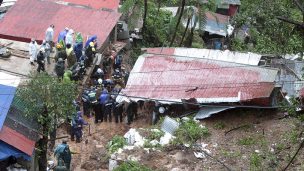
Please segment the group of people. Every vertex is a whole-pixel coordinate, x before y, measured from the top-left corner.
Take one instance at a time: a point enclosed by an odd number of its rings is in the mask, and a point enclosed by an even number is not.
[[[56,62],[54,70],[57,76],[62,79],[66,76],[65,81],[73,80],[72,75],[85,74],[85,68],[89,67],[92,63],[95,56],[97,45],[97,36],[95,35],[91,36],[84,44],[84,41],[81,33],[77,32],[75,33],[73,29],[66,28],[58,34],[58,38],[56,44],[54,41],[54,29],[55,27],[52,23],[47,29],[45,33],[45,40],[43,40],[41,45],[39,46],[34,38],[31,39],[29,46],[30,64],[34,66],[36,61],[38,65],[37,72],[45,71],[45,63],[51,64],[50,55],[53,51],[54,46],[56,50],[55,58],[55,62]],[[83,69],[79,72],[79,67],[80,65]],[[79,75],[77,79],[81,78]]]

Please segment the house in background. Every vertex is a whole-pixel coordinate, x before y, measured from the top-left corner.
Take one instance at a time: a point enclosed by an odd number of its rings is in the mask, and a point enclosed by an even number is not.
[[[232,17],[236,14],[241,4],[241,1],[239,0],[219,0],[217,3],[217,8],[216,13],[223,14],[221,15],[226,15]]]

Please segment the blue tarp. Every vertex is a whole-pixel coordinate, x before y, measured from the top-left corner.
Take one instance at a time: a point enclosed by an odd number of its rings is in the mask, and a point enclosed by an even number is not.
[[[31,160],[31,157],[19,150],[13,147],[2,141],[0,141],[0,161],[4,160],[10,157],[11,156],[13,156],[17,158],[21,158],[21,157],[26,160]]]
[[[6,118],[8,112],[10,107],[16,91],[16,87],[12,86],[9,86],[0,84],[0,131],[2,127]]]

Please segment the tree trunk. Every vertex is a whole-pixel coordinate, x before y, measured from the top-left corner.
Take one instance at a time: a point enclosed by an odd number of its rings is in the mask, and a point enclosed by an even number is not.
[[[179,46],[181,47],[186,34],[191,20],[191,17],[188,17],[187,24],[185,29],[181,40]]]
[[[181,9],[179,17],[177,21],[174,33],[171,41],[169,46],[171,47],[173,44],[174,40],[175,40],[179,25],[181,21],[185,6],[185,0],[182,0],[181,7]]]
[[[145,36],[146,28],[146,22],[148,7],[148,2],[147,1],[149,0],[144,0],[144,9],[143,24],[142,31],[142,35]]]
[[[41,171],[45,171],[47,168],[47,152],[48,136],[48,123],[46,122],[45,121],[42,125],[42,131],[43,135],[42,139],[40,139],[38,143],[40,152],[38,164],[39,164],[39,170]],[[43,118],[47,118],[48,114],[47,108],[45,105],[44,110],[45,111],[41,114],[45,117]]]

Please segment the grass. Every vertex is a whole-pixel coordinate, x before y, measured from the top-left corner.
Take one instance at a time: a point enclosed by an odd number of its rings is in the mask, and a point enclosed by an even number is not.
[[[224,123],[221,121],[217,122],[212,126],[215,128],[215,129],[220,130],[225,128],[226,127],[225,123]]]
[[[251,137],[246,137],[241,139],[238,141],[239,146],[240,145],[244,145],[247,146],[255,144],[255,139]]]
[[[107,145],[107,149],[109,153],[110,151],[110,155],[111,154],[115,152],[120,148],[122,148],[125,144],[126,146],[126,142],[125,138],[121,136],[115,135],[112,139]]]
[[[113,170],[116,171],[151,171],[153,170],[145,166],[140,164],[140,163],[133,161],[127,161],[123,163]]]
[[[253,152],[250,156],[250,171],[255,171],[262,170],[262,158],[259,154],[254,152],[254,154]]]
[[[198,140],[204,137],[206,137],[210,135],[208,128],[204,127],[202,127],[192,119],[189,119],[189,120],[182,122],[179,127],[176,131],[175,134],[176,138],[173,140],[173,144],[188,144],[192,145]]]
[[[289,135],[291,136],[289,136],[290,140],[293,144],[296,144],[298,141],[298,132],[296,130],[292,130],[292,132],[291,130]]]

